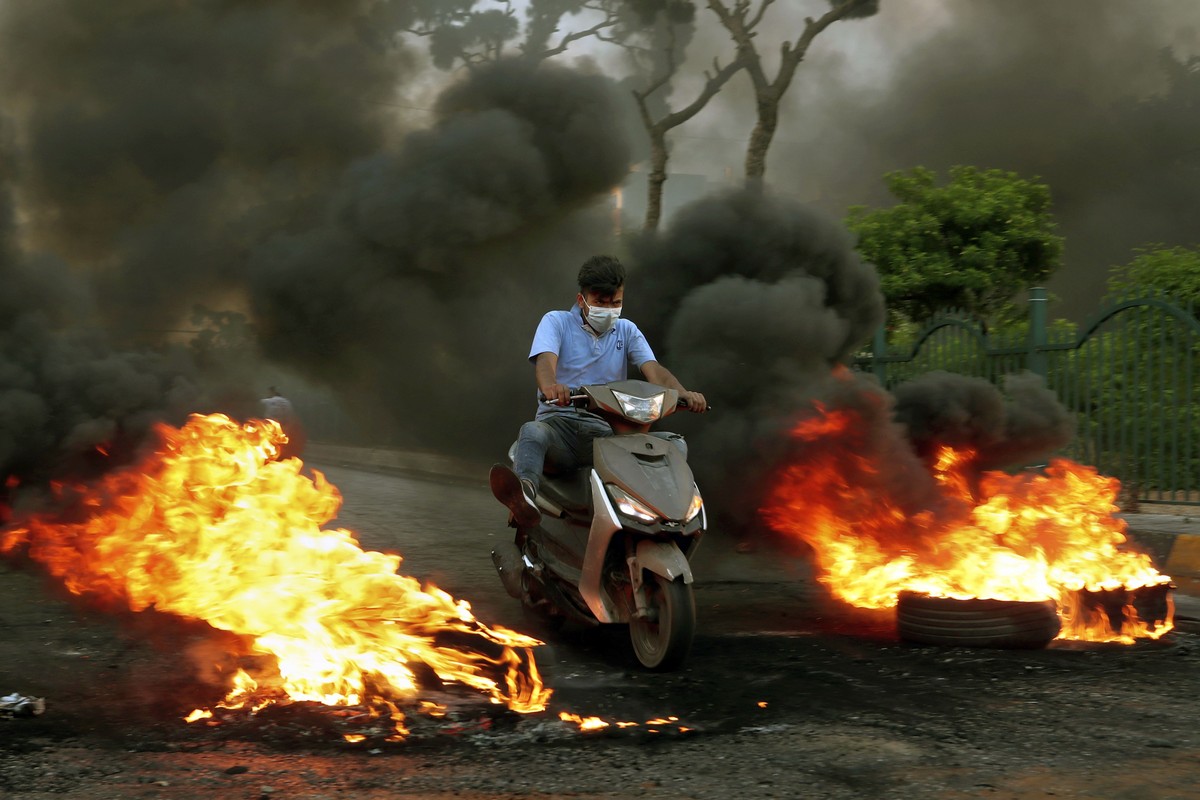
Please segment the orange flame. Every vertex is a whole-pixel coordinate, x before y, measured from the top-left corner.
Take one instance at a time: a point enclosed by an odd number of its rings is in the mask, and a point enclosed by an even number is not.
[[[602,730],[615,725],[619,729],[645,727],[653,733],[657,733],[657,730],[653,730],[648,726],[655,726],[659,727],[672,726],[679,732],[689,732],[691,728],[679,724],[679,718],[675,716],[648,720],[644,723],[629,721],[617,721],[611,723],[597,716],[584,716],[564,711],[559,714],[560,720],[577,726],[581,732],[588,732]]]
[[[443,682],[464,684],[521,713],[543,711],[549,698],[528,649],[541,643],[534,638],[476,621],[468,604],[437,588],[398,574],[401,556],[363,550],[347,529],[321,530],[340,508],[341,496],[319,471],[310,479],[302,475],[298,459],[278,460],[279,445],[286,440],[277,422],[257,419],[240,425],[218,414],[192,417],[182,430],[160,425],[161,448],[141,465],[114,473],[80,499],[90,515],[82,521],[58,522],[38,518],[0,534],[0,554],[23,548],[76,594],[123,601],[136,612],[147,608],[208,622],[211,626],[248,637],[253,652],[274,657],[286,697],[338,706],[413,698],[418,688],[411,664],[425,663]],[[240,670],[225,707],[250,701],[257,686]],[[402,731],[402,715],[396,710],[397,730]]]
[[[565,711],[559,714],[561,721],[572,723],[578,725],[581,731],[587,731],[598,730],[609,727],[610,723],[598,717],[593,716],[585,717]]]
[[[894,607],[902,590],[937,596],[1010,600],[1056,600],[1063,623],[1060,639],[1131,642],[1136,637],[1158,638],[1172,628],[1169,604],[1164,619],[1140,621],[1132,604],[1125,606],[1124,620],[1114,628],[1107,614],[1087,613],[1081,593],[1163,587],[1171,580],[1157,571],[1147,555],[1118,549],[1126,541],[1124,520],[1115,517],[1118,482],[1066,459],[1054,459],[1042,473],[972,472],[973,452],[943,448],[936,454],[929,478],[935,507],[908,511],[888,490],[886,469],[857,438],[863,425],[853,411],[817,408],[818,414],[795,425],[791,435],[804,447],[805,458],[785,466],[770,493],[763,513],[773,529],[811,544],[821,579],[836,597],[861,608]]]

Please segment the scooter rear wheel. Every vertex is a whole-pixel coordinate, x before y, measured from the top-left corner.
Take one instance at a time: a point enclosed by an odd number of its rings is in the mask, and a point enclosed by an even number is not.
[[[679,668],[690,651],[696,628],[695,604],[691,585],[684,583],[682,577],[673,581],[651,572],[644,586],[650,608],[657,611],[657,620],[634,619],[629,622],[629,631],[633,649],[640,663],[649,670],[663,671]]]

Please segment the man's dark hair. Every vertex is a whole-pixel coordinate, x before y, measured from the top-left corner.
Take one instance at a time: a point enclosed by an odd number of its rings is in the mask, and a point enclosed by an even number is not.
[[[578,275],[578,282],[581,293],[592,291],[603,297],[612,295],[625,284],[625,269],[622,263],[615,257],[606,255],[598,255],[590,258],[581,266]]]

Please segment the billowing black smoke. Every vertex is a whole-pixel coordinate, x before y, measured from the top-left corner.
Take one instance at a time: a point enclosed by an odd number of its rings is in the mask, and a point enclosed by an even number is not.
[[[375,151],[388,138],[397,81],[404,71],[404,54],[388,43],[388,2],[309,3],[290,0],[159,3],[148,0],[98,4],[80,0],[51,0],[43,3],[6,3],[0,10],[0,92],[16,117],[24,147],[18,179],[32,247],[54,252],[93,274],[99,288],[99,313],[119,330],[172,328],[193,303],[226,301],[245,264],[245,251],[272,228],[303,224],[307,204],[323,194],[348,160]]]
[[[934,458],[936,448],[946,446],[975,452],[974,463],[978,469],[993,469],[1036,462],[1069,443],[1075,433],[1075,419],[1041,378],[1031,373],[1008,375],[1002,382],[1004,392],[985,379],[942,372],[931,372],[896,387],[896,419],[905,426],[916,451],[927,460]]]
[[[0,479],[9,494],[47,478],[85,477],[133,453],[154,421],[182,422],[188,412],[254,413],[261,390],[251,363],[254,349],[169,345],[173,329],[190,328],[193,307],[239,305],[249,251],[273,231],[306,224],[349,159],[378,149],[389,139],[388,108],[405,60],[386,35],[402,22],[395,3],[206,2],[97,4],[80,0],[0,4],[0,104],[5,109],[0,228]]]
[[[61,261],[51,256],[26,256],[17,248],[10,191],[0,186],[0,296],[0,521],[4,520],[19,489],[53,478],[61,480],[86,479],[133,454],[152,424],[159,419],[181,420],[188,410],[202,410],[207,398],[196,382],[200,370],[187,351],[163,347],[152,351],[119,351],[111,347],[104,331],[89,324],[94,308],[86,288]]]
[[[531,413],[534,387],[531,369],[524,368],[528,345],[540,312],[571,305],[579,256],[567,256],[567,245],[603,239],[606,218],[576,213],[620,182],[629,169],[629,150],[619,106],[609,81],[549,64],[535,68],[513,61],[475,72],[441,96],[435,125],[408,136],[397,150],[350,164],[339,182],[321,226],[302,233],[277,236],[256,251],[250,265],[253,306],[262,326],[264,347],[275,360],[318,367],[322,378],[386,409],[406,427],[409,443],[460,447],[497,453],[515,433],[514,404],[526,398]]]
[[[937,512],[946,500],[936,485],[929,465],[941,445],[976,452],[972,465],[979,470],[1019,465],[1043,458],[1069,441],[1073,432],[1070,414],[1035,375],[1008,376],[1002,391],[983,379],[934,372],[886,393],[873,376],[847,368],[885,316],[877,274],[859,259],[845,228],[798,203],[751,190],[711,197],[683,211],[661,237],[645,241],[628,294],[631,317],[640,309],[650,340],[664,339],[663,360],[688,387],[704,392],[714,409],[702,418],[672,418],[691,443],[692,463],[719,529],[749,539],[762,529],[758,514],[775,472],[789,463],[818,458],[828,462],[830,448],[843,450],[846,460],[868,465],[846,473],[846,479],[885,497],[906,513]],[[850,431],[799,439],[791,434],[796,425],[828,413],[853,419]]]
[[[296,0],[97,4],[82,0],[0,5],[0,97],[12,116],[9,182],[20,199],[20,247],[10,237],[6,269],[27,269],[28,280],[6,280],[6,301],[40,316],[41,329],[6,318],[25,337],[8,345],[5,367],[23,393],[0,423],[0,440],[18,440],[0,467],[31,475],[30,460],[59,463],[63,453],[46,442],[102,440],[116,418],[151,409],[221,410],[251,414],[266,382],[252,360],[260,356],[339,392],[374,427],[373,441],[497,452],[520,421],[513,409],[532,406],[533,375],[522,367],[538,313],[571,303],[575,268],[610,238],[611,222],[595,203],[621,181],[630,167],[624,115],[607,80],[544,63],[538,70],[507,63],[475,71],[443,92],[432,109],[408,108],[416,55],[398,43],[414,12],[407,0],[318,3]],[[194,327],[191,313],[196,308],[242,310],[252,322],[245,348],[149,357],[133,345]],[[117,391],[105,383],[145,377],[153,378]],[[78,411],[38,410],[65,403]],[[128,376],[114,365],[137,363]],[[45,365],[36,381],[28,364]]]
[[[865,342],[883,317],[883,300],[874,268],[861,262],[843,226],[794,201],[753,191],[735,189],[698,202],[679,214],[663,237],[647,239],[638,252],[638,292],[645,295],[644,303],[659,313],[646,323],[655,340],[665,331],[659,320],[673,320],[684,329],[670,331],[672,346],[699,352],[717,351],[719,360],[770,369],[773,364],[797,362],[802,373],[811,373],[814,365],[840,362]],[[780,368],[780,380],[794,371]]]
[[[703,392],[715,409],[700,420],[673,418],[693,444],[693,468],[729,528],[745,532],[751,525],[766,477],[787,451],[784,433],[820,394],[835,366],[845,363],[883,320],[884,306],[875,269],[860,261],[844,227],[791,200],[753,191],[731,191],[697,203],[682,211],[662,235],[646,240],[638,250],[636,274],[631,278],[627,304],[632,318],[645,328],[652,345],[663,351],[660,357],[687,387]]]

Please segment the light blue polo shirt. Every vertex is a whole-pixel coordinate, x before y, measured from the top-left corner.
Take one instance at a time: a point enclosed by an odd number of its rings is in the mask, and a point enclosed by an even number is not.
[[[604,334],[596,336],[590,327],[585,327],[580,307],[576,305],[570,309],[547,312],[538,325],[528,359],[534,363],[538,355],[547,351],[557,355],[557,382],[572,388],[583,385],[604,383],[627,378],[629,365],[639,369],[645,362],[657,360],[645,337],[634,323],[622,318]],[[539,403],[536,417],[565,411],[574,411],[573,407]]]

